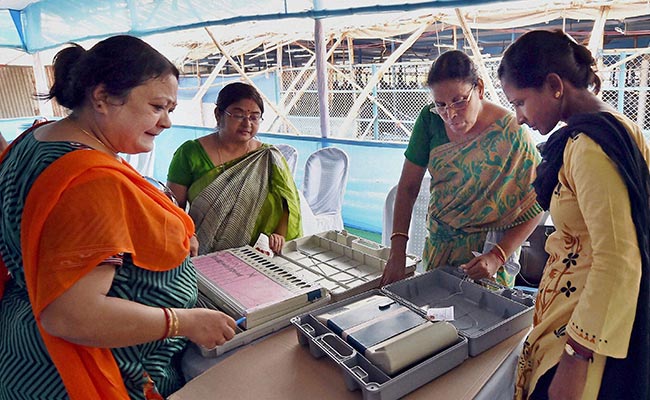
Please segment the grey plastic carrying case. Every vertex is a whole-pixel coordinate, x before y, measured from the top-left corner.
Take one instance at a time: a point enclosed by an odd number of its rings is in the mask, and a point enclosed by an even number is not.
[[[440,268],[333,304],[293,318],[290,322],[296,327],[299,344],[308,347],[311,354],[317,358],[325,356],[335,362],[341,368],[348,390],[362,390],[364,400],[389,400],[401,397],[459,365],[469,356],[477,355],[532,324],[534,301],[532,297],[515,290],[504,288],[495,290],[462,278],[453,268]],[[316,316],[376,294],[387,296],[419,313],[424,317],[428,308],[453,306],[456,319],[450,322],[456,327],[459,333],[458,341],[446,349],[412,365],[392,376],[386,374],[325,325],[319,321]]]

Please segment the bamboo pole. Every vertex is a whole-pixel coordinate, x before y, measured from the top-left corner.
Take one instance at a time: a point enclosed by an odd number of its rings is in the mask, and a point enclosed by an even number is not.
[[[598,51],[603,49],[605,24],[607,20],[607,16],[609,12],[610,8],[609,6],[601,6],[599,10],[599,16],[595,21],[591,32],[589,41],[587,46],[595,59],[598,55]],[[599,67],[602,66],[602,61],[599,62]],[[600,57],[597,58],[601,59]]]
[[[354,64],[354,50],[353,39],[351,36],[347,36],[348,59],[349,66]]]
[[[205,94],[209,89],[209,88],[215,80],[221,70],[225,65],[227,61],[228,61],[226,57],[222,57],[219,61],[206,80],[206,81],[199,89],[195,95],[192,100],[193,102],[201,100]]]
[[[388,117],[396,121],[399,127],[405,132],[407,136],[410,136],[411,132],[407,130],[405,126],[399,122],[396,116],[373,96],[369,95],[367,99],[376,104],[380,109],[386,113]],[[334,71],[338,73],[356,89],[362,92],[363,88],[358,85],[355,79],[354,74],[347,73],[334,65],[330,64],[329,63],[329,67]],[[306,51],[311,52],[311,50],[301,45]],[[307,82],[310,83],[311,81]]]
[[[326,138],[329,136],[330,127],[329,120],[330,116],[329,109],[329,81],[327,73],[327,60],[326,51],[327,43],[325,39],[325,35],[322,18],[315,18],[314,23],[315,49],[316,59],[316,70],[317,80],[316,78],[318,96],[321,137]]]
[[[305,63],[296,77],[292,81],[285,92],[285,93],[282,97],[282,104],[284,104],[288,98],[290,92],[294,90],[297,84],[303,77],[307,73],[309,69],[316,59],[314,54],[312,52],[312,57]]]
[[[639,90],[639,96],[637,109],[638,109],[636,122],[638,126],[643,127],[645,126],[647,95],[647,90]],[[640,78],[639,87],[644,88],[648,86],[648,70],[650,66],[650,61],[647,56],[643,56],[641,62]]]
[[[642,48],[640,49],[634,49],[634,53],[619,61],[613,64],[607,65],[607,67],[603,67],[601,71],[610,71],[615,69],[622,65],[623,65],[632,60],[642,55],[650,53],[650,48]]]
[[[206,80],[206,81],[199,89],[191,101],[194,105],[198,106],[199,110],[200,119],[203,123],[204,119],[204,114],[202,104],[202,99],[209,89],[209,88],[215,80],[219,73],[228,60],[224,57],[222,57],[217,64]],[[200,82],[200,75],[199,80]]]
[[[469,44],[472,51],[474,60],[484,81],[485,88],[493,102],[499,102],[499,98],[489,73],[486,67],[478,45],[472,34],[460,9],[456,7],[455,11],[464,35]]]
[[[354,121],[363,104],[368,98],[375,85],[377,84],[384,74],[397,60],[403,54],[409,49],[422,34],[430,24],[429,22],[423,24],[410,35],[408,39],[403,42],[388,58],[368,81],[365,87],[355,101],[353,105],[350,109],[341,127],[341,136],[349,136],[351,128]]]
[[[35,85],[36,93],[49,93],[49,88],[46,70],[41,58],[41,53],[37,52],[32,55],[34,77],[35,79]],[[39,110],[39,114],[49,117],[54,117],[54,112],[52,102],[42,99],[38,99]]]
[[[295,87],[295,85],[298,81],[308,70],[309,66],[314,62],[315,58],[314,52],[299,43],[296,44],[312,54],[309,60],[301,70],[299,74],[292,82],[292,83],[285,93],[281,100],[282,104],[285,104],[289,94]],[[289,112],[302,96],[307,89],[309,87],[316,77],[316,73],[312,71],[305,81],[302,87],[292,98],[290,102],[283,108],[285,113]],[[326,57],[333,53],[335,49],[341,44],[341,38],[338,38],[327,53]],[[277,121],[277,116],[270,126],[272,128]]]

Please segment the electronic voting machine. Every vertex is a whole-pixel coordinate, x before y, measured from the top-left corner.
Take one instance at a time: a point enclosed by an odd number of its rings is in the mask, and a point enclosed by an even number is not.
[[[215,307],[227,313],[236,319],[246,317],[242,332],[237,332],[234,338],[225,344],[214,349],[200,349],[205,357],[214,357],[288,325],[294,316],[378,287],[381,276],[391,249],[343,231],[329,231],[289,241],[283,247],[282,254],[269,257],[248,246],[225,250],[192,258],[197,272],[200,295]],[[420,258],[407,255],[407,274],[413,274]]]
[[[221,251],[193,258],[193,262],[199,274],[199,281],[204,295],[224,309],[224,311],[236,319],[246,317],[243,325],[247,328],[258,326],[294,310],[299,309],[326,296],[324,289],[318,285],[304,280],[298,275],[276,263],[271,259],[254,250],[250,245],[238,248]]]

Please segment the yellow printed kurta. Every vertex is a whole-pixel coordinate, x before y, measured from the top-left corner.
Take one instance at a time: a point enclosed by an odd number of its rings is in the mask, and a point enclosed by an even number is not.
[[[546,251],[550,254],[540,285],[535,309],[534,326],[526,341],[519,361],[515,399],[526,399],[533,391],[536,383],[543,374],[559,362],[568,335],[594,352],[594,362],[590,364],[583,399],[597,399],[606,357],[623,358],[627,355],[629,340],[634,320],[641,273],[641,259],[626,186],[614,163],[606,156],[601,147],[585,134],[579,134],[573,139],[569,138],[563,156],[563,165],[558,174],[559,182],[551,198],[550,211],[556,230],[547,240]],[[616,115],[633,137],[647,162],[650,158],[650,151],[639,129],[628,120]]]

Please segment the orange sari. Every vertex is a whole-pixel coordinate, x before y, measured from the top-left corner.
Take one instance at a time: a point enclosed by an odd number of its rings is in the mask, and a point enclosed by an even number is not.
[[[40,314],[47,306],[105,259],[119,253],[130,253],[137,267],[153,271],[166,271],[178,267],[189,253],[189,243],[194,231],[193,223],[187,214],[171,202],[164,194],[147,182],[131,167],[97,151],[80,150],[68,153],[51,164],[35,181],[26,200],[21,221],[21,244],[24,260],[25,279],[32,308],[43,340],[71,399],[129,399],[128,395],[118,367],[110,349],[81,346],[50,335],[40,325]],[[0,299],[9,276],[5,264],[0,262]],[[72,209],[81,217],[76,220],[70,218]],[[62,226],[69,234],[59,235]]]

